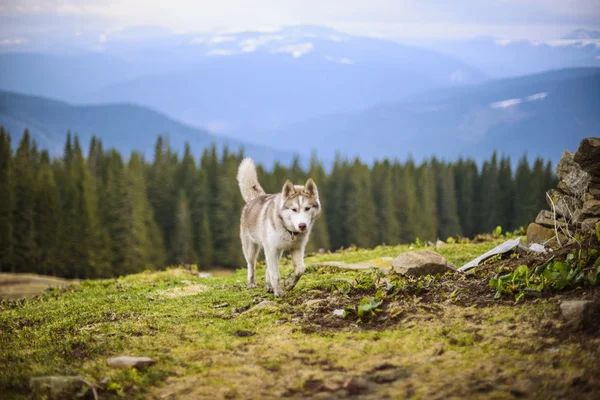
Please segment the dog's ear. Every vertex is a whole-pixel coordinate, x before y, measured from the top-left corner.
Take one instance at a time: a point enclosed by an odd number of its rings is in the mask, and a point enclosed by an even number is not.
[[[282,191],[282,195],[284,199],[288,199],[290,197],[295,193],[295,189],[293,183],[289,180],[287,180],[284,185]]]
[[[306,194],[315,199],[319,198],[318,197],[318,190],[316,185],[312,178],[309,178],[304,186],[304,190]]]

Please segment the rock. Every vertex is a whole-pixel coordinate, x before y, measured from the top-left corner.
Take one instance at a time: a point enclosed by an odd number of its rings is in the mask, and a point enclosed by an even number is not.
[[[529,250],[532,252],[536,253],[540,253],[542,254],[547,252],[546,248],[542,245],[537,243],[534,243],[529,246]]]
[[[140,357],[122,356],[119,357],[111,358],[107,361],[109,366],[116,368],[144,368],[148,366],[152,365],[157,362],[147,357]]]
[[[600,177],[600,138],[591,137],[582,140],[574,156],[574,161],[579,164],[582,170],[595,177]]]
[[[572,218],[575,211],[581,207],[581,201],[571,196],[565,194],[555,189],[552,189],[547,192],[546,200],[549,207],[551,211],[555,210],[558,215],[564,216],[568,221]]]
[[[30,378],[30,387],[35,398],[51,398],[49,399],[75,398],[75,395],[83,389],[87,384],[83,380],[76,376],[43,376],[43,377]]]
[[[263,312],[267,311],[270,312],[275,311],[278,309],[278,305],[275,301],[264,300],[248,310],[244,312],[246,313],[250,313],[262,311]]]
[[[566,300],[561,302],[560,307],[562,315],[569,325],[579,328],[588,328],[593,324],[597,310],[597,306],[593,301],[585,300]]]
[[[582,229],[586,230],[595,229],[596,226],[599,222],[600,224],[600,218],[587,218],[582,221],[581,224]]]
[[[442,256],[430,250],[421,250],[419,251],[409,252],[401,254],[392,261],[392,264],[394,272],[403,275],[416,277],[420,276],[429,275],[443,274],[449,271],[454,271],[457,269]]]
[[[564,244],[567,242],[567,238],[562,233],[558,232],[558,236],[554,229],[548,228],[545,227],[536,223],[532,223],[528,226],[527,233],[527,240],[529,245],[536,243],[546,246],[555,246],[560,244]],[[557,242],[557,235],[559,240]]]
[[[558,187],[566,193],[572,195],[578,196],[584,193],[587,189],[590,179],[590,177],[588,173],[582,170],[580,165],[574,161],[574,155],[571,151],[565,150],[556,168],[556,174],[560,181]]]
[[[564,219],[557,215],[558,218],[555,220],[552,212],[547,210],[542,210],[535,219],[535,223],[536,223],[549,228],[555,228],[555,221],[557,227],[562,228],[568,225]]]
[[[588,193],[593,197],[597,199],[600,199],[600,188],[590,187]]]
[[[600,200],[591,199],[585,202],[581,208],[578,214],[579,218],[582,219],[589,218],[600,217]]]

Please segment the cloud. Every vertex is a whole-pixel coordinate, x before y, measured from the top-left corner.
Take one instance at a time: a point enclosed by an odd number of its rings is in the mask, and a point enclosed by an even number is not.
[[[291,54],[294,58],[298,58],[308,53],[313,50],[314,45],[310,42],[303,43],[297,44],[281,47],[274,51],[277,53],[287,53]]]
[[[8,38],[4,39],[0,39],[0,46],[14,46],[23,45],[28,43],[28,40],[23,38]]]
[[[260,47],[270,42],[275,41],[280,41],[285,39],[285,36],[281,35],[261,35],[256,37],[243,40],[240,42],[240,46],[244,52],[251,52],[256,51]]]
[[[529,101],[541,100],[547,97],[548,93],[546,92],[543,92],[528,96],[527,99]]]
[[[213,49],[208,51],[204,54],[207,56],[226,56],[231,55],[235,53],[233,50],[221,49]]]
[[[491,108],[498,109],[505,109],[516,105],[521,103],[523,101],[520,99],[516,98],[514,99],[510,99],[502,101],[491,103]]]
[[[355,64],[354,60],[345,57],[337,58],[328,55],[324,57],[327,61],[343,64],[347,65],[351,65]]]
[[[211,44],[218,44],[228,42],[232,42],[236,40],[236,37],[234,36],[213,36],[207,41]]]

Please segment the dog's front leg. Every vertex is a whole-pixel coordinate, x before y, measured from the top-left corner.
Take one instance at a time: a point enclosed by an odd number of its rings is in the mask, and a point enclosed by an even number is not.
[[[294,265],[294,270],[285,281],[284,284],[285,290],[289,291],[293,289],[305,271],[304,258],[304,246],[300,247],[291,251],[292,260]]]
[[[278,297],[286,295],[282,288],[280,282],[279,260],[281,253],[275,249],[265,249],[265,255],[268,275],[270,279],[272,289],[274,295]]]

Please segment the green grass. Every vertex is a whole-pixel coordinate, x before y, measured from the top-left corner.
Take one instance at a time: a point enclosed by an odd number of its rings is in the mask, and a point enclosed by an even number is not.
[[[17,302],[3,302],[0,308],[0,392],[8,398],[29,398],[29,379],[36,376],[53,375],[79,375],[98,387],[100,397],[150,398],[168,395],[172,398],[278,398],[283,395],[302,396],[314,393],[313,383],[327,381],[339,385],[351,377],[371,377],[376,365],[386,362],[404,370],[405,376],[392,382],[370,385],[365,398],[395,397],[409,393],[415,398],[427,398],[444,393],[444,397],[496,398],[511,397],[511,393],[542,393],[550,397],[571,393],[570,380],[598,368],[598,356],[575,342],[560,342],[541,331],[543,326],[561,327],[556,318],[557,302],[549,298],[518,305],[499,303],[486,307],[472,307],[446,302],[423,304],[409,296],[388,298],[384,304],[387,313],[397,315],[389,325],[362,325],[353,319],[339,320],[337,325],[315,331],[305,330],[317,315],[327,320],[333,310],[356,299],[335,292],[336,285],[343,281],[371,282],[373,275],[370,271],[348,271],[322,267],[311,268],[286,299],[275,299],[261,288],[250,290],[245,289],[245,269],[230,276],[200,278],[180,269],[144,273],[110,280],[88,281],[69,289],[52,289],[35,298]],[[357,262],[399,254],[410,249],[408,245],[309,256],[305,264],[333,261]],[[501,240],[477,244],[452,244],[438,251],[457,267],[497,245]],[[149,356],[158,362],[145,370],[108,368],[107,359],[117,355]],[[233,311],[246,310],[262,300],[276,301],[278,306],[254,313]],[[303,303],[308,299],[323,300],[325,305],[314,310]],[[282,261],[282,273],[285,277],[293,269],[288,261]],[[374,296],[376,288],[365,285],[362,291]],[[552,363],[560,359],[564,368],[555,369]],[[235,333],[249,331],[255,335],[244,337]],[[261,268],[257,281],[264,282],[264,272]]]

